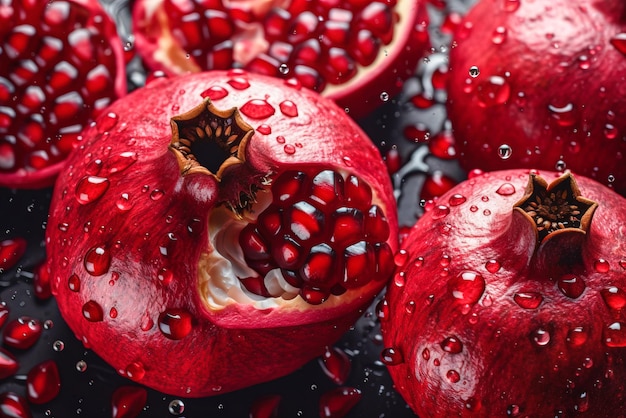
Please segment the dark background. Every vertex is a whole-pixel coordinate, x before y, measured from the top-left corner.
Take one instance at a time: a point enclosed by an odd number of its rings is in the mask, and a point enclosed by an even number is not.
[[[61,394],[46,405],[30,406],[34,417],[79,417],[98,418],[111,417],[111,395],[116,388],[133,383],[123,378],[74,337],[60,316],[54,300],[40,301],[34,295],[32,282],[35,270],[45,259],[44,234],[52,189],[18,191],[0,188],[0,241],[21,236],[28,240],[27,251],[15,267],[0,273],[0,298],[10,309],[10,320],[25,315],[38,320],[45,326],[42,336],[32,348],[25,350],[9,349],[19,359],[20,367],[17,374],[0,382],[0,392],[13,391],[24,396],[26,392],[25,376],[35,364],[51,359],[57,362],[61,376]],[[417,142],[405,134],[407,126],[428,131],[431,138],[443,128],[445,123],[445,91],[433,89],[431,78],[433,71],[446,68],[450,35],[441,31],[440,26],[446,12],[464,13],[471,0],[439,0],[430,5],[432,44],[431,54],[422,61],[413,78],[407,81],[401,94],[383,103],[371,117],[359,122],[385,156],[393,147],[398,150],[402,159],[402,168],[392,176],[397,193],[400,221],[403,226],[410,226],[421,215],[420,190],[425,178],[439,170],[459,182],[464,176],[454,160],[442,160],[430,155],[427,138]],[[319,417],[319,398],[325,392],[338,386],[323,373],[318,361],[314,360],[293,374],[275,381],[232,393],[203,399],[181,399],[185,406],[181,417],[218,417],[231,418],[248,417],[251,404],[264,395],[281,395],[278,417]],[[390,418],[416,417],[395,391],[379,355],[383,347],[374,303],[337,345],[347,353],[351,360],[351,373],[346,385],[362,390],[362,398],[347,417]],[[148,390],[148,403],[139,417],[172,417],[167,407],[175,397]],[[129,6],[127,2],[106,0],[105,7],[118,22],[122,42],[129,41]],[[142,84],[146,73],[136,58],[129,65],[129,81],[132,88]],[[433,105],[425,109],[416,107],[410,99],[425,92],[433,98]],[[65,343],[62,352],[52,348],[56,340]],[[77,369],[78,361],[84,361],[88,367],[83,372]]]

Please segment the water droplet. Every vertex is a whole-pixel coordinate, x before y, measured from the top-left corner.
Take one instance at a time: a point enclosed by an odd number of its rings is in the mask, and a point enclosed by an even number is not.
[[[184,413],[185,407],[185,405],[183,401],[179,399],[174,399],[169,403],[168,408],[169,413],[172,415],[178,416]]]
[[[99,118],[97,122],[97,131],[100,135],[110,131],[117,123],[119,118],[117,114],[113,112],[108,112],[107,114]]]
[[[433,220],[436,220],[441,219],[445,217],[450,213],[450,209],[448,206],[444,205],[436,205],[430,212]]]
[[[257,131],[260,133],[264,135],[267,135],[271,134],[272,130],[270,126],[266,124],[262,124],[257,127]]]
[[[599,273],[606,273],[610,270],[610,265],[608,261],[602,258],[597,260],[594,263],[594,269]]]
[[[77,182],[75,192],[75,196],[78,203],[85,205],[93,202],[102,196],[107,190],[110,183],[107,178],[94,176],[86,176]]]
[[[506,160],[510,158],[512,154],[512,147],[507,144],[503,144],[499,146],[498,151],[498,155],[502,160]]]
[[[136,381],[140,381],[145,375],[145,369],[142,363],[138,361],[134,361],[127,366],[125,370],[125,375],[132,380]]]
[[[562,160],[558,160],[555,164],[555,170],[561,172],[563,172],[566,168],[566,163]]]
[[[326,347],[324,352],[319,359],[319,363],[323,372],[337,385],[344,385],[348,378],[351,370],[351,362],[345,351],[336,347]]]
[[[112,418],[129,418],[139,416],[146,404],[147,400],[147,390],[141,387],[133,386],[120,386],[113,392],[111,400],[112,410]]]
[[[611,45],[615,48],[621,53],[625,55],[626,55],[626,33],[622,32],[612,37],[610,40]]]
[[[294,146],[290,144],[285,144],[283,148],[285,153],[289,155],[291,155],[295,154],[296,150]]]
[[[237,76],[232,78],[227,81],[229,85],[238,90],[244,90],[250,87],[250,85],[249,80],[245,77],[241,76]]]
[[[414,313],[416,309],[416,305],[415,301],[411,300],[412,301],[408,301],[405,305],[405,310],[407,314],[412,314]]]
[[[507,408],[507,415],[513,417],[518,417],[521,411],[520,407],[518,405],[512,404],[514,405],[509,405]]]
[[[479,85],[476,90],[478,105],[485,108],[503,104],[508,101],[510,94],[510,86],[504,78],[499,76],[492,76],[480,84]]]
[[[122,172],[135,163],[138,159],[138,154],[133,151],[127,151],[119,154],[110,158],[107,163],[108,172],[112,174]]]
[[[549,332],[543,328],[539,328],[535,329],[531,334],[531,338],[534,343],[538,346],[545,346],[550,342],[551,338],[551,336]]]
[[[159,270],[157,274],[157,278],[159,281],[163,286],[167,286],[172,282],[174,275],[172,271],[164,267]]]
[[[65,346],[64,342],[61,340],[55,340],[52,345],[53,350],[59,352],[60,352],[64,350]]]
[[[501,266],[500,262],[492,259],[493,260],[488,260],[485,265],[486,270],[493,274],[500,270]]]
[[[105,274],[109,270],[111,262],[111,258],[110,251],[101,246],[95,246],[88,250],[85,256],[84,261],[84,265],[85,269],[90,275],[95,276],[99,276]]]
[[[551,104],[548,106],[551,116],[556,122],[559,126],[566,127],[571,127],[576,123],[577,119],[576,111],[573,103],[567,103],[563,105],[557,105]]]
[[[90,162],[85,168],[86,173],[90,175],[97,175],[100,171],[103,165],[103,161],[100,159],[95,159]]]
[[[386,102],[388,101],[390,96],[389,95],[388,93],[383,91],[384,92],[381,92],[379,97],[382,102]]]
[[[228,90],[221,86],[212,86],[201,93],[201,97],[206,98],[208,97],[212,100],[219,100],[229,95]]]
[[[99,322],[103,320],[103,311],[101,306],[97,302],[90,300],[85,303],[82,308],[82,312],[83,316],[87,321],[92,322]]]
[[[446,352],[453,354],[457,354],[461,352],[463,348],[462,342],[455,336],[451,336],[444,339],[440,344],[441,348]]]
[[[29,402],[40,405],[49,402],[58,396],[61,388],[61,384],[59,372],[57,364],[52,360],[48,360],[34,366],[28,373],[26,381],[27,385],[27,398]]]
[[[521,2],[520,0],[503,0],[504,2],[504,10],[508,12],[514,12],[519,9]]]
[[[404,360],[403,356],[399,349],[392,347],[387,347],[382,350],[380,355],[383,363],[390,366],[397,365],[403,362]]]
[[[524,309],[536,309],[542,303],[543,299],[542,295],[536,292],[522,292],[518,293],[515,293],[513,297],[516,304]]]
[[[570,298],[575,299],[581,296],[585,289],[586,289],[586,285],[583,279],[573,274],[565,274],[558,279],[557,284],[558,287],[564,295]]]
[[[462,204],[467,200],[466,197],[460,194],[455,194],[450,197],[448,202],[450,206],[455,207],[453,206],[458,206]]]
[[[471,66],[469,69],[469,74],[472,78],[476,78],[480,73],[480,71],[478,67],[476,66]]]
[[[76,363],[75,367],[77,371],[81,372],[85,372],[87,369],[87,364],[84,360],[80,360]]]
[[[618,321],[610,324],[604,329],[604,337],[603,335],[605,345],[609,347],[626,347],[626,324]]]
[[[452,383],[458,383],[460,380],[460,374],[455,370],[449,370],[446,374],[447,379]]]
[[[611,309],[619,310],[626,306],[626,292],[619,288],[614,286],[612,286],[601,290],[601,294],[606,305]]]
[[[298,116],[298,109],[295,103],[289,100],[285,100],[279,104],[279,108],[282,113],[286,116],[290,117],[294,117]]]
[[[472,271],[463,271],[448,282],[448,288],[453,297],[461,304],[475,304],[482,296],[485,290],[485,279],[479,274]]]
[[[168,339],[177,340],[182,339],[190,333],[192,329],[192,316],[188,311],[181,309],[169,309],[159,315],[158,325],[160,330]]]
[[[509,196],[515,194],[516,190],[515,186],[513,184],[509,183],[503,183],[496,191],[497,194],[503,196]]]
[[[122,193],[116,202],[116,205],[118,209],[122,211],[126,211],[130,210],[133,206],[134,204],[130,199],[130,195],[127,193]]]
[[[587,341],[588,337],[587,333],[583,327],[574,327],[568,331],[568,336],[567,334],[566,340],[569,345],[573,347],[578,347],[582,345]]]
[[[507,37],[507,31],[506,27],[501,26],[497,26],[493,32],[492,37],[492,42],[497,45],[504,43]]]
[[[244,104],[240,109],[242,113],[250,118],[257,119],[264,119],[269,117],[273,115],[275,111],[274,107],[266,101],[262,99],[252,99]]]

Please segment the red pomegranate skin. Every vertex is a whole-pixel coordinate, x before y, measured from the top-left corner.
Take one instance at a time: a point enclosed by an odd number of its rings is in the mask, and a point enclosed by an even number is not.
[[[294,83],[232,69],[155,80],[113,104],[84,135],[83,145],[72,154],[54,189],[46,240],[51,286],[61,313],[77,337],[125,377],[165,393],[188,397],[216,395],[286,375],[322,353],[346,331],[385,284],[393,268],[393,254],[397,249],[397,218],[391,185],[379,152],[362,130],[336,104]],[[228,232],[238,222],[250,222],[265,200],[261,190],[255,195],[260,203],[239,207],[240,218],[228,208],[254,187],[265,189],[285,172],[322,168],[354,174],[371,187],[372,200],[386,216],[388,235],[378,269],[386,275],[350,288],[309,304],[299,295],[292,298],[269,297],[257,288],[256,303],[240,289],[234,290],[239,280],[229,268],[231,254],[242,258],[236,233]],[[224,121],[234,119],[234,109],[255,131],[239,148],[238,163],[225,162],[216,174],[200,167],[182,169],[170,145],[173,133],[170,119],[202,104],[209,95]],[[363,278],[375,275],[371,270]]]
[[[566,214],[570,204],[578,207],[582,225],[553,232],[543,239],[536,220],[514,207],[519,202],[528,202],[529,169],[513,169],[486,173],[465,181],[440,197],[435,205],[419,219],[401,246],[402,262],[379,309],[384,342],[383,358],[398,391],[419,417],[572,417],[583,413],[595,417],[621,417],[626,415],[624,380],[626,373],[625,355],[626,333],[623,308],[626,304],[626,202],[623,197],[591,179],[575,176],[582,200],[566,199],[560,207]],[[563,193],[574,176],[540,171],[538,175],[550,185],[542,200],[545,204],[552,193]],[[537,181],[533,199],[546,191]]]
[[[453,128],[459,159],[465,169],[499,170],[513,168],[532,168],[558,171],[566,169],[591,178],[611,187],[622,195],[626,195],[626,172],[624,168],[626,155],[626,108],[624,104],[626,64],[626,4],[621,0],[539,0],[533,1],[481,0],[469,11],[454,33],[455,47],[450,50],[447,109]]]
[[[19,1],[3,3],[0,19],[0,38],[4,42],[0,53],[0,175],[0,187],[19,189],[40,189],[52,186],[68,155],[81,139],[80,132],[114,100],[125,95],[127,89],[124,53],[114,22],[97,0],[54,0],[49,2],[35,1]]]

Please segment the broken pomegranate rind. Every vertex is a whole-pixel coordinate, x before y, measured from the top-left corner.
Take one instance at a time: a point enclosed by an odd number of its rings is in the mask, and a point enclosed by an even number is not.
[[[515,204],[514,209],[525,215],[532,223],[537,235],[537,243],[540,244],[553,235],[565,232],[586,233],[589,228],[593,214],[599,203],[581,196],[575,177],[568,171],[549,184],[540,176],[535,173],[530,174],[528,184],[523,198]]]

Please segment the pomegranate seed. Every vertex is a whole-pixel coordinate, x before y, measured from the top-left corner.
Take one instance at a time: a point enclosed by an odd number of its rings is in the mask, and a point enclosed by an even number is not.
[[[351,363],[347,354],[342,350],[336,347],[326,347],[325,351],[322,355],[319,360],[320,365],[325,374],[337,385],[343,385],[347,380],[351,370]]]
[[[249,418],[277,418],[278,408],[281,398],[279,395],[268,395],[259,398],[254,401],[251,406],[250,411]]]
[[[319,21],[318,17],[313,13],[309,11],[301,13],[293,19],[289,28],[287,31],[287,39],[290,43],[295,44],[299,43],[313,36],[317,28]]]
[[[26,251],[27,243],[25,239],[20,237],[0,241],[0,272],[5,271],[15,266]]]
[[[12,376],[16,373],[19,368],[19,364],[17,358],[6,349],[0,348],[0,379],[4,379],[8,377]]]
[[[168,309],[159,316],[158,325],[163,335],[172,340],[180,340],[189,334],[192,329],[192,316],[188,311],[181,309]]]
[[[129,386],[121,386],[114,391],[111,398],[112,410],[112,418],[135,418],[141,413],[147,401],[147,390],[141,387]]]
[[[56,362],[49,360],[41,363],[33,367],[27,374],[27,393],[28,401],[34,404],[43,404],[48,402],[55,398],[59,394],[61,386],[59,371]]]
[[[33,346],[39,338],[42,332],[42,328],[41,323],[37,320],[26,316],[22,316],[9,322],[4,330],[3,341],[7,346],[19,349],[27,349]]]
[[[358,402],[361,398],[361,391],[358,389],[350,387],[340,387],[328,391],[320,397],[319,405],[320,417],[323,418],[337,418],[344,417]]]
[[[32,416],[27,401],[21,396],[14,392],[5,392],[0,394],[0,411],[2,411],[2,415],[11,418],[31,418]]]

